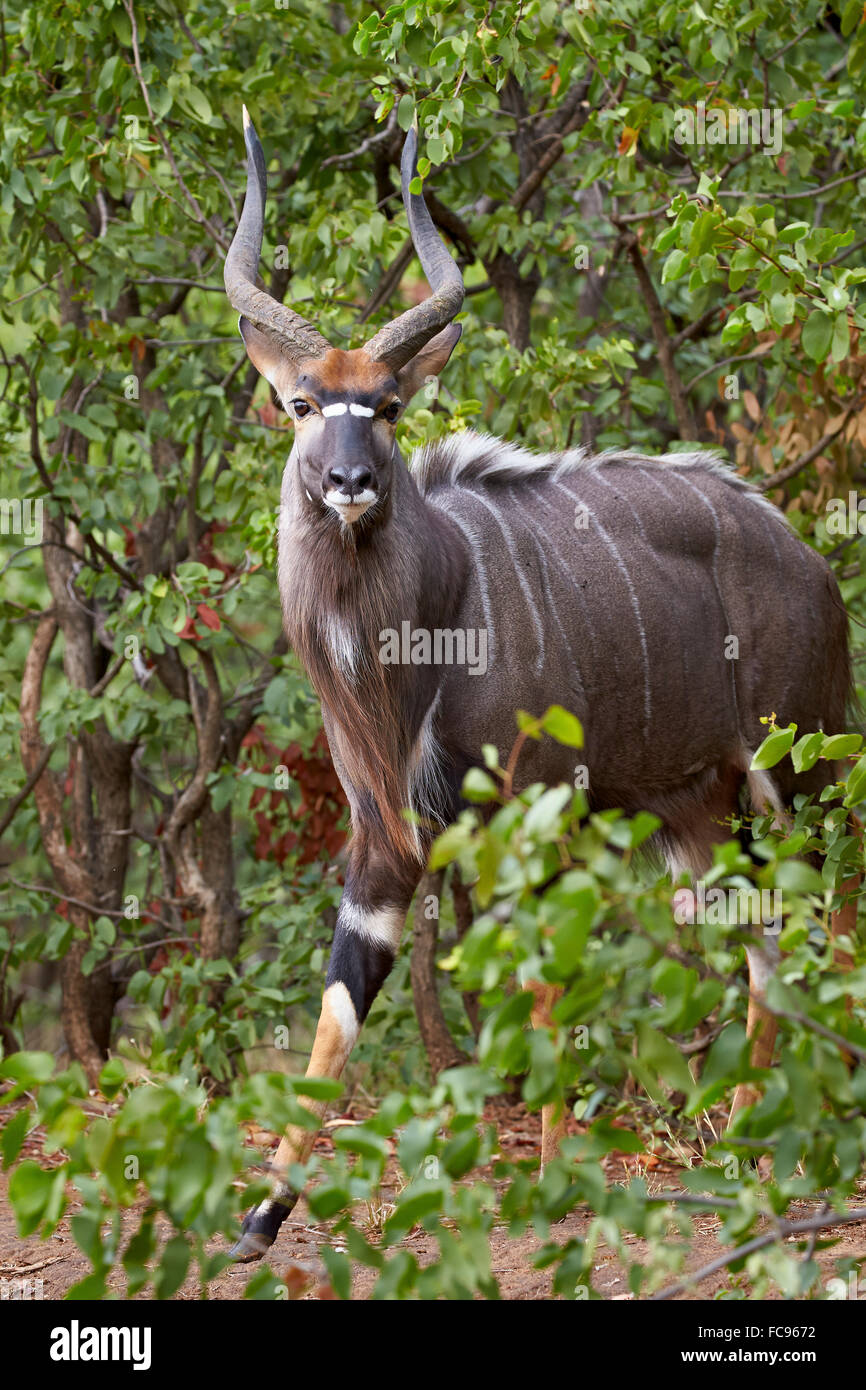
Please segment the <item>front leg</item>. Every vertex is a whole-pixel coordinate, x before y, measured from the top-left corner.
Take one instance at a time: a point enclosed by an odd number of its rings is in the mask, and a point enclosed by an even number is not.
[[[392,860],[357,837],[353,840],[345,888],[339,909],[314,1045],[306,1073],[307,1077],[339,1079],[372,1004],[395,959],[405,919],[423,866]],[[281,1141],[272,1165],[275,1175],[273,1193],[245,1216],[241,1237],[229,1252],[237,1262],[259,1259],[275,1240],[280,1227],[301,1195],[287,1184],[285,1176],[293,1163],[304,1163],[310,1156],[318,1130],[289,1127]],[[304,1098],[304,1106],[321,1121],[326,1103]]]

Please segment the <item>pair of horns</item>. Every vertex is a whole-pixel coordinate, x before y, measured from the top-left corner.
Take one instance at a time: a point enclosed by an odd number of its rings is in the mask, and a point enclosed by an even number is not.
[[[245,106],[243,110],[244,133],[247,155],[247,189],[241,218],[224,263],[225,290],[232,306],[258,329],[276,335],[285,354],[296,360],[323,357],[332,347],[313,325],[255,285],[263,240],[267,179],[263,149]],[[364,349],[373,361],[382,361],[395,373],[456,316],[465,295],[461,274],[434,226],[423,197],[410,192],[410,183],[417,174],[417,129],[414,125],[407,134],[401,160],[402,193],[412,240],[433,294],[424,301],[408,310],[377,332]]]

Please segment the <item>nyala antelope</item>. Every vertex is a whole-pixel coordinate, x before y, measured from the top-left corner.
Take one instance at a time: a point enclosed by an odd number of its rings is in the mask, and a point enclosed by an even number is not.
[[[417,134],[409,131],[402,156],[402,189],[412,240],[433,293],[352,351],[332,347],[311,324],[256,286],[267,192],[263,148],[245,109],[247,187],[243,212],[225,263],[225,284],[250,360],[273,387],[295,425],[295,441],[283,475],[279,527],[279,586],[287,635],[318,693],[332,756],[350,805],[353,836],[308,1076],[339,1078],[377,992],[388,975],[433,836],[461,809],[461,782],[486,743],[511,748],[517,708],[540,713],[556,702],[583,721],[591,807],[654,812],[663,824],[656,839],[674,874],[702,875],[743,796],[761,813],[824,786],[820,767],[796,777],[788,763],[770,774],[749,771],[752,754],[764,734],[759,719],[772,710],[806,730],[842,730],[850,679],[846,618],[833,575],[824,560],[796,537],[775,507],[720,462],[702,452],[653,458],[627,452],[591,457],[580,449],[543,456],[468,430],[426,446],[405,463],[394,439],[397,423],[421,384],[442,372],[461,334],[462,277],[410,182],[416,171]],[[249,1213],[234,1254],[243,1261],[268,1249],[298,1197],[284,1182],[289,1166],[310,1156],[313,1131],[292,1129],[276,1151],[274,1194]],[[407,631],[485,633],[488,665],[418,664],[380,660],[383,635]],[[764,940],[748,949],[754,1063],[765,1066],[772,1055],[774,1024],[760,1006],[772,960]],[[572,781],[574,751],[546,739],[525,748],[517,785]],[[555,1152],[563,1121],[548,1106],[543,1114],[542,1163]],[[533,1026],[548,1026],[556,990],[536,987]],[[741,1086],[734,1106],[750,1103],[755,1094]]]

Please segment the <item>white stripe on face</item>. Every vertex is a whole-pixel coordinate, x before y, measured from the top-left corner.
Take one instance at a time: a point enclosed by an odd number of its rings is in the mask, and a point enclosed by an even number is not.
[[[354,403],[338,402],[322,407],[321,413],[324,418],[330,418],[344,415],[348,412],[354,416],[366,418],[374,418],[375,412],[373,408]]]

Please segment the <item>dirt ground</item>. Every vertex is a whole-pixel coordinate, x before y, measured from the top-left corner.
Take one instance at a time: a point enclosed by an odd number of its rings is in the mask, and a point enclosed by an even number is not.
[[[51,1300],[61,1299],[69,1288],[89,1273],[89,1263],[76,1246],[70,1231],[70,1220],[77,1208],[75,1192],[56,1232],[45,1242],[38,1235],[20,1240],[7,1195],[9,1174],[0,1174],[0,1278],[41,1280],[37,1296]],[[285,1223],[267,1262],[276,1277],[286,1284],[291,1299],[327,1299],[335,1297],[319,1252],[324,1242],[337,1243],[326,1226],[313,1221],[303,1198]],[[491,1237],[492,1267],[504,1300],[550,1300],[552,1272],[532,1268],[532,1258],[542,1244],[533,1233],[512,1240],[504,1227],[495,1227]],[[623,1182],[641,1173],[656,1192],[679,1188],[681,1165],[662,1151],[636,1156],[613,1152],[604,1161],[611,1182]],[[535,1156],[540,1144],[540,1119],[519,1105],[491,1110],[487,1118],[497,1124],[501,1151],[510,1158]],[[821,1239],[838,1238],[835,1246],[815,1253],[826,1280],[835,1275],[835,1261],[844,1255],[866,1265],[866,1222],[823,1231]],[[718,1241],[719,1220],[712,1214],[699,1213],[692,1218],[692,1238],[688,1270],[697,1270],[718,1256],[724,1248]],[[613,1253],[601,1245],[593,1275],[594,1290],[607,1300],[631,1300],[624,1269]],[[248,1280],[261,1268],[260,1264],[229,1267],[211,1283],[209,1297],[218,1300],[241,1300]],[[719,1290],[744,1286],[742,1275],[732,1276],[724,1270],[702,1281],[699,1289],[679,1295],[681,1299],[712,1299]],[[554,1227],[551,1238],[562,1243],[586,1233],[591,1215],[578,1209]],[[436,1258],[437,1241],[418,1228],[402,1243],[422,1265]],[[378,1222],[388,1216],[388,1201],[394,1198],[394,1173],[390,1164],[381,1191],[383,1210],[360,1213],[369,1220],[368,1239]],[[353,1282],[353,1300],[369,1297],[376,1272],[357,1265]],[[45,1162],[38,1129],[29,1134],[22,1156]],[[193,1276],[188,1278],[175,1297],[182,1300],[197,1300],[201,1293]],[[805,1219],[817,1210],[818,1202],[800,1202],[791,1210],[791,1219]],[[122,1296],[125,1286],[123,1270],[110,1277],[109,1286]],[[333,1146],[326,1132],[317,1141],[316,1152],[327,1157]],[[644,1243],[636,1238],[629,1242],[636,1260],[644,1254]],[[0,1107],[0,1125],[9,1117],[12,1107]],[[169,1222],[156,1223],[159,1233],[170,1235]],[[208,1248],[215,1253],[222,1245],[217,1239]],[[255,1137],[261,1146],[264,1138],[260,1131]],[[491,1173],[482,1169],[480,1175],[489,1179]],[[136,1297],[148,1298],[148,1290]]]

